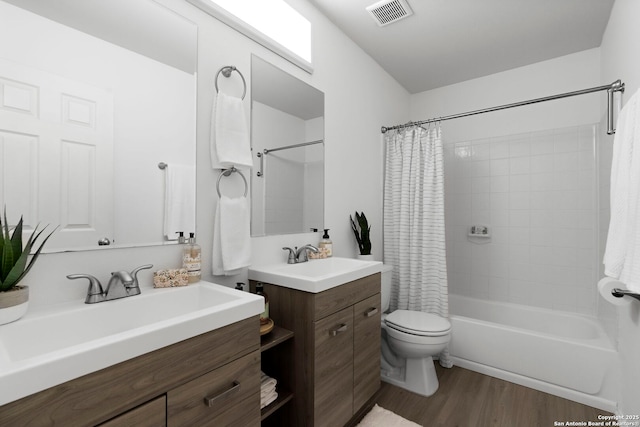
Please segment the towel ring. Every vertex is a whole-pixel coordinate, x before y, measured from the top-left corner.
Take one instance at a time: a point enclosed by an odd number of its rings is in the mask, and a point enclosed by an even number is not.
[[[227,177],[231,175],[233,172],[237,172],[242,178],[245,186],[244,197],[247,197],[248,191],[248,184],[246,179],[244,175],[241,171],[234,167],[229,168],[231,169],[224,169],[219,176],[217,181],[216,188],[218,196],[221,197],[220,187],[220,183],[221,179],[223,176]]]
[[[230,77],[231,73],[235,71],[239,74],[242,80],[244,89],[242,94],[241,99],[244,99],[246,94],[247,88],[246,82],[244,77],[240,71],[234,66],[224,66],[218,71],[215,77],[215,83],[214,81],[216,93],[219,93],[218,83],[218,78],[221,72],[224,77]]]

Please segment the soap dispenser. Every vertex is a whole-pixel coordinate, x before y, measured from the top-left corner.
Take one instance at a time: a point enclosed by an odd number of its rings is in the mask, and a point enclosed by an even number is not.
[[[319,244],[319,249],[326,254],[326,257],[331,257],[332,255],[332,242],[328,233],[329,229],[324,229],[324,234],[322,237],[322,239]]]
[[[187,269],[188,275],[188,283],[195,283],[201,280],[201,249],[195,240],[195,233],[191,233],[187,244],[183,252],[183,268]]]

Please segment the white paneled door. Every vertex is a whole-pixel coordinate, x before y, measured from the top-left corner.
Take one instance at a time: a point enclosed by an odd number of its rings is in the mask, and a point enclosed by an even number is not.
[[[99,239],[106,237],[113,240],[113,97],[107,90],[64,78],[35,68],[0,59],[0,203],[8,208],[9,222],[15,224],[19,215],[23,215],[27,233],[37,224],[59,226],[58,232],[46,246],[59,248],[85,246],[96,246]]]

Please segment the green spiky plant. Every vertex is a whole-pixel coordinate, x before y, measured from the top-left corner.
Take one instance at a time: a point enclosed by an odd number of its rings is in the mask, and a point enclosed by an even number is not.
[[[45,237],[31,258],[27,263],[31,250],[35,248],[38,240],[46,228],[39,231],[35,229],[23,247],[22,240],[22,236],[23,220],[22,215],[11,236],[10,234],[6,213],[6,207],[4,213],[4,227],[0,217],[0,292],[6,292],[18,286],[18,284],[31,269],[39,255],[45,243],[53,233],[55,229]]]
[[[370,255],[371,253],[370,228],[371,228],[364,213],[365,212],[358,213],[356,210],[355,215],[356,220],[354,221],[353,217],[350,215],[351,226],[358,244],[359,250],[361,255]]]

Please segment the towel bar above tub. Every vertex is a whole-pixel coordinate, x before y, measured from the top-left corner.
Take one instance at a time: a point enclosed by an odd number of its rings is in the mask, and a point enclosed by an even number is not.
[[[220,183],[221,179],[223,176],[227,177],[231,175],[233,172],[237,172],[242,178],[245,186],[244,197],[247,197],[248,191],[248,184],[246,179],[244,175],[241,171],[234,167],[229,168],[231,169],[224,169],[219,176],[217,181],[216,188],[218,196],[221,197],[220,187]]]
[[[244,77],[240,71],[234,66],[223,66],[217,73],[215,77],[215,84],[214,82],[216,93],[220,92],[219,91],[218,86],[218,78],[221,72],[224,77],[230,77],[231,73],[235,71],[239,74],[242,80],[244,89],[242,94],[241,99],[244,99],[246,94],[247,89],[247,85]]]

